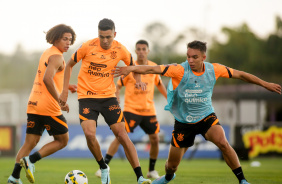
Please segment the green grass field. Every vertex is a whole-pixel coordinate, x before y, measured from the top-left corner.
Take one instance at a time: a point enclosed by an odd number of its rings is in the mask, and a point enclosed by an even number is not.
[[[176,174],[177,176],[170,184],[197,184],[201,183],[212,184],[237,184],[238,180],[237,179],[224,161],[213,159],[197,159],[189,160],[183,159]],[[94,159],[54,159],[46,158],[36,163],[35,182],[37,184],[63,184],[65,175],[71,170],[77,169],[83,171],[87,176],[90,184],[99,184],[102,182],[94,174],[98,168],[98,165]],[[249,161],[242,161],[241,164],[248,181],[254,184],[282,184],[282,158],[260,158]],[[113,159],[110,164],[112,184],[136,184],[136,177],[127,160]],[[14,158],[0,158],[0,184],[5,184],[12,171],[14,164]],[[164,168],[165,160],[160,158],[157,162],[156,169],[159,171],[160,175],[164,175]],[[148,159],[141,159],[140,161],[144,175],[146,175],[148,167]],[[250,163],[255,160],[261,162],[261,167],[251,167]],[[24,169],[21,171],[21,177],[24,184],[29,183],[25,177]]]

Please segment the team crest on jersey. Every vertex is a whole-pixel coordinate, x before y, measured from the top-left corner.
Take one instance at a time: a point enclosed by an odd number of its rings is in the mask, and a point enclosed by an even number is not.
[[[179,141],[183,141],[184,139],[184,134],[179,133],[178,135],[177,133],[177,140]]]
[[[83,108],[83,114],[89,114],[90,113],[90,109],[88,108]]]
[[[28,121],[27,126],[29,128],[33,128],[35,126],[35,122],[33,121]]]
[[[110,58],[111,57],[113,59],[117,58],[117,52],[116,51],[112,51],[111,54]]]

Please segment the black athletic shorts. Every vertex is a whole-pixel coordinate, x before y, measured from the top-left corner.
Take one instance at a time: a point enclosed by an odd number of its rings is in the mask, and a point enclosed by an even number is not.
[[[79,99],[79,113],[80,123],[81,123],[86,120],[94,120],[97,122],[98,117],[100,113],[101,113],[104,118],[106,122],[109,126],[116,123],[125,121],[124,120],[123,116],[123,112],[122,112],[119,104],[116,97],[111,97],[113,98],[89,98]]]
[[[57,116],[46,116],[34,114],[27,114],[27,126],[26,133],[29,134],[33,134],[40,135],[40,137],[45,129],[46,129],[49,135],[58,135],[63,134],[68,132],[68,127],[67,122],[64,116],[63,115]]]
[[[130,112],[124,112],[125,124],[127,132],[133,132],[135,128],[139,125],[143,130],[146,134],[157,134],[160,130],[160,126],[157,120],[156,116],[143,116],[134,114]]]
[[[190,147],[194,145],[195,136],[200,133],[205,139],[205,135],[209,128],[214,125],[220,125],[220,124],[217,117],[215,113],[211,113],[211,114],[207,116],[207,117],[196,123],[182,123],[176,120],[175,121],[174,129],[172,133],[171,145],[176,146],[174,147],[185,148]]]

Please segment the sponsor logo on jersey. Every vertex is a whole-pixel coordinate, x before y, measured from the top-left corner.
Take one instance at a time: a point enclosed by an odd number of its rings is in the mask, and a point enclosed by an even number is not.
[[[92,75],[102,77],[108,77],[111,75],[108,73],[101,72],[102,68],[106,68],[108,66],[104,64],[99,64],[91,62],[89,66],[89,70],[88,71],[89,75]]]
[[[202,90],[201,89],[197,90],[186,89],[185,92],[186,93],[202,93]]]
[[[187,123],[188,122],[192,122],[193,121],[193,117],[190,115],[189,114],[186,118]]]
[[[204,98],[200,97],[198,98],[186,98],[185,101],[187,103],[203,103],[209,100],[207,99],[209,98]]]

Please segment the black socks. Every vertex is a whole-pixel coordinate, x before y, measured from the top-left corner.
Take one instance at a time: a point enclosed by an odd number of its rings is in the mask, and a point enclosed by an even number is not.
[[[20,165],[20,163],[15,163],[14,169],[12,173],[12,176],[17,179],[21,178],[20,177],[21,168],[22,168]]]
[[[36,152],[31,155],[29,157],[30,162],[34,164],[36,162],[41,159],[41,156],[39,152]]]
[[[135,168],[134,167],[134,171],[137,177],[137,182],[139,178],[139,177],[143,176],[142,171],[140,166],[139,166]]]
[[[97,161],[100,167],[100,169],[106,169],[107,167],[107,166],[103,158],[99,161]]]
[[[155,167],[156,159],[151,159],[150,157],[149,166],[149,171],[151,171],[155,170]]]
[[[105,158],[105,162],[108,166],[110,162],[113,157],[114,156],[112,156],[108,154],[106,154]]]
[[[239,167],[237,168],[233,170],[232,170],[234,174],[235,174],[239,181],[243,180],[244,179],[245,179],[243,172],[241,167]]]

